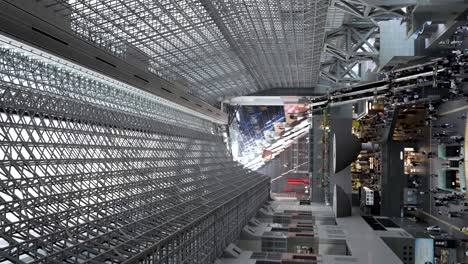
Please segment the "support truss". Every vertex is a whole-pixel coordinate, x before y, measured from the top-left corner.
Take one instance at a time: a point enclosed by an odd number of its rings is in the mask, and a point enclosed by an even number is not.
[[[326,39],[330,42],[325,45],[325,51],[340,60],[347,61],[373,59],[378,56],[378,49],[368,40],[375,38],[378,33],[378,27],[374,25],[355,26],[347,25],[343,25],[343,26],[328,33]],[[332,43],[336,39],[335,43],[340,43],[341,47],[334,46]]]
[[[365,61],[371,61],[378,66],[379,53],[378,48],[379,39],[378,37],[379,29],[376,21],[405,16],[401,6],[395,6],[387,7],[371,5],[362,0],[331,0],[331,7],[343,11],[351,17],[348,22],[343,24],[341,27],[334,29],[327,33],[324,48],[324,54],[321,67],[320,77],[334,83],[352,83],[361,81],[362,74],[361,63]]]
[[[100,263],[147,262],[156,263],[211,263],[225,246],[236,238],[241,229],[269,196],[269,179],[247,170],[232,161],[226,150],[221,136],[206,128],[185,126],[194,122],[193,118],[124,89],[120,89],[17,53],[11,50],[1,49],[0,57],[0,263]],[[171,122],[157,116],[174,116],[177,121]]]
[[[347,63],[337,59],[333,59],[322,64],[322,70],[319,75],[324,79],[334,83],[351,83],[360,82],[361,78],[359,71],[359,69],[355,67],[359,65],[360,61],[355,61]]]
[[[394,17],[402,17],[406,14],[400,9],[405,6],[394,6],[396,5],[388,6],[380,6],[372,5],[368,3],[364,0],[331,0],[331,7],[336,7],[355,17],[366,19],[380,19],[378,20]]]
[[[86,76],[80,71],[74,71],[58,65],[48,64],[29,56],[13,51],[13,48],[0,48],[0,80],[22,86],[87,102],[118,111],[123,111],[145,116],[159,121],[203,131],[209,132],[214,129],[214,125],[210,122],[183,112],[173,107],[170,107],[160,102],[159,98],[151,94],[134,89],[129,89],[125,87],[102,81],[97,78],[90,76]]]
[[[95,1],[81,0],[51,0],[38,2],[56,14],[64,16],[68,27],[80,37],[122,58],[138,59],[152,72],[171,82],[180,84],[192,94],[211,103],[221,101],[224,97],[244,95],[272,88],[312,88],[318,83],[319,65],[324,39],[324,30],[329,0],[181,0],[150,1],[146,0],[99,0]]]
[[[379,54],[378,49],[374,46],[378,32],[378,27],[372,23],[367,25],[354,26],[352,25],[344,25],[328,33],[327,34],[327,42],[324,47],[325,54],[327,54],[328,60],[322,63],[321,77],[335,83],[347,83],[360,81],[360,71],[359,66],[360,62],[370,60],[377,63]]]

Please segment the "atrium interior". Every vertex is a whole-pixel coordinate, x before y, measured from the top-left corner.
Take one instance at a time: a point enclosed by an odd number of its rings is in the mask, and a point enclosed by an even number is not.
[[[465,160],[468,131],[468,2],[464,0],[0,0],[0,264],[48,263],[257,264],[449,264],[468,263],[468,165]]]

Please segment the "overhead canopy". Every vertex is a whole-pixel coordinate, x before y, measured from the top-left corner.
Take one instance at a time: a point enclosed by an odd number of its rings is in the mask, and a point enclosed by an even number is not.
[[[278,1],[256,0],[235,1],[229,0],[170,0],[158,1],[136,0],[114,1],[87,1],[83,0],[69,1],[47,0],[47,8],[53,8],[57,14],[69,17],[73,31],[87,40],[123,58],[129,57],[138,58],[143,64],[147,64],[148,70],[169,80],[178,83],[187,88],[189,92],[205,100],[213,102],[221,100],[226,96],[243,95],[277,87],[286,88],[311,88],[317,84],[320,67],[320,57],[322,53],[329,0],[316,0]]]
[[[333,151],[332,149],[333,157],[333,170],[335,174],[342,170],[349,166],[351,162],[355,161],[362,147],[360,140],[356,136],[351,133],[350,125],[343,121],[339,122],[333,122],[333,128],[332,126],[333,134]]]

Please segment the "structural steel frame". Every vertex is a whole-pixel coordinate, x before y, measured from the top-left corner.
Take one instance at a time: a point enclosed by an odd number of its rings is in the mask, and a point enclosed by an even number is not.
[[[331,0],[331,6],[338,8],[353,16],[364,19],[375,19],[379,20],[384,19],[396,17],[402,17],[405,15],[401,8],[407,5],[396,5],[389,2],[389,6],[377,5],[369,3],[365,0]]]
[[[80,71],[76,71],[66,67],[62,64],[57,64],[47,63],[40,59],[35,58],[22,52],[15,52],[16,46],[6,46],[0,49],[0,80],[29,88],[32,88],[51,93],[99,105],[106,108],[142,115],[164,122],[189,127],[193,129],[209,132],[214,130],[214,124],[206,120],[189,114],[175,108],[161,103],[159,98],[148,93],[132,90],[124,86],[110,83],[93,76],[84,74]]]
[[[355,71],[354,67],[364,61],[372,61],[378,65],[379,50],[374,45],[375,41],[371,44],[370,39],[375,39],[379,32],[378,26],[372,23],[368,24],[360,25],[351,25],[347,24],[342,26],[327,33],[326,43],[324,46],[324,52],[328,55],[329,59],[323,62],[322,65],[321,77],[335,83],[346,83],[359,82],[361,78],[359,71]]]
[[[226,244],[234,240],[244,225],[269,196],[269,179],[254,172],[246,170],[233,161],[227,152],[221,136],[210,128],[194,124],[201,121],[187,114],[138,96],[129,91],[103,83],[5,48],[0,49],[0,263],[121,263],[125,262],[160,263],[210,263],[219,255]]]
[[[332,0],[330,4],[330,10],[343,12],[348,15],[351,19],[344,19],[343,24],[339,27],[329,29],[326,35],[321,65],[320,77],[333,83],[345,83],[349,84],[361,81],[361,73],[359,69],[361,63],[365,61],[373,61],[377,66],[379,53],[378,49],[375,45],[377,41],[370,43],[370,39],[376,40],[379,32],[377,21],[386,20],[398,17],[404,17],[405,13],[400,9],[404,6],[379,6],[370,4],[362,0]]]
[[[125,1],[121,0],[92,1],[78,0],[74,1],[60,0],[44,1],[43,7],[62,17],[63,23],[82,38],[99,46],[120,57],[135,57],[135,49],[144,55],[138,57],[143,64],[147,64],[148,70],[170,81],[186,87],[191,94],[213,103],[221,101],[227,96],[244,95],[271,88],[312,88],[318,83],[319,65],[324,39],[324,30],[329,0],[310,1],[306,0],[168,0],[160,1],[138,0]]]

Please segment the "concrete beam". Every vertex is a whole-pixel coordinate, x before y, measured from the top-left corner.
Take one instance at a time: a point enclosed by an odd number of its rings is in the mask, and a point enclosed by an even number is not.
[[[457,28],[458,27],[466,23],[466,16],[468,12],[468,8],[466,11],[456,18],[451,20],[450,20],[443,24],[437,24],[436,27],[436,31],[430,35],[430,37],[425,39],[425,45],[426,49],[431,49],[436,48],[439,46],[439,42],[449,37],[454,33]]]

